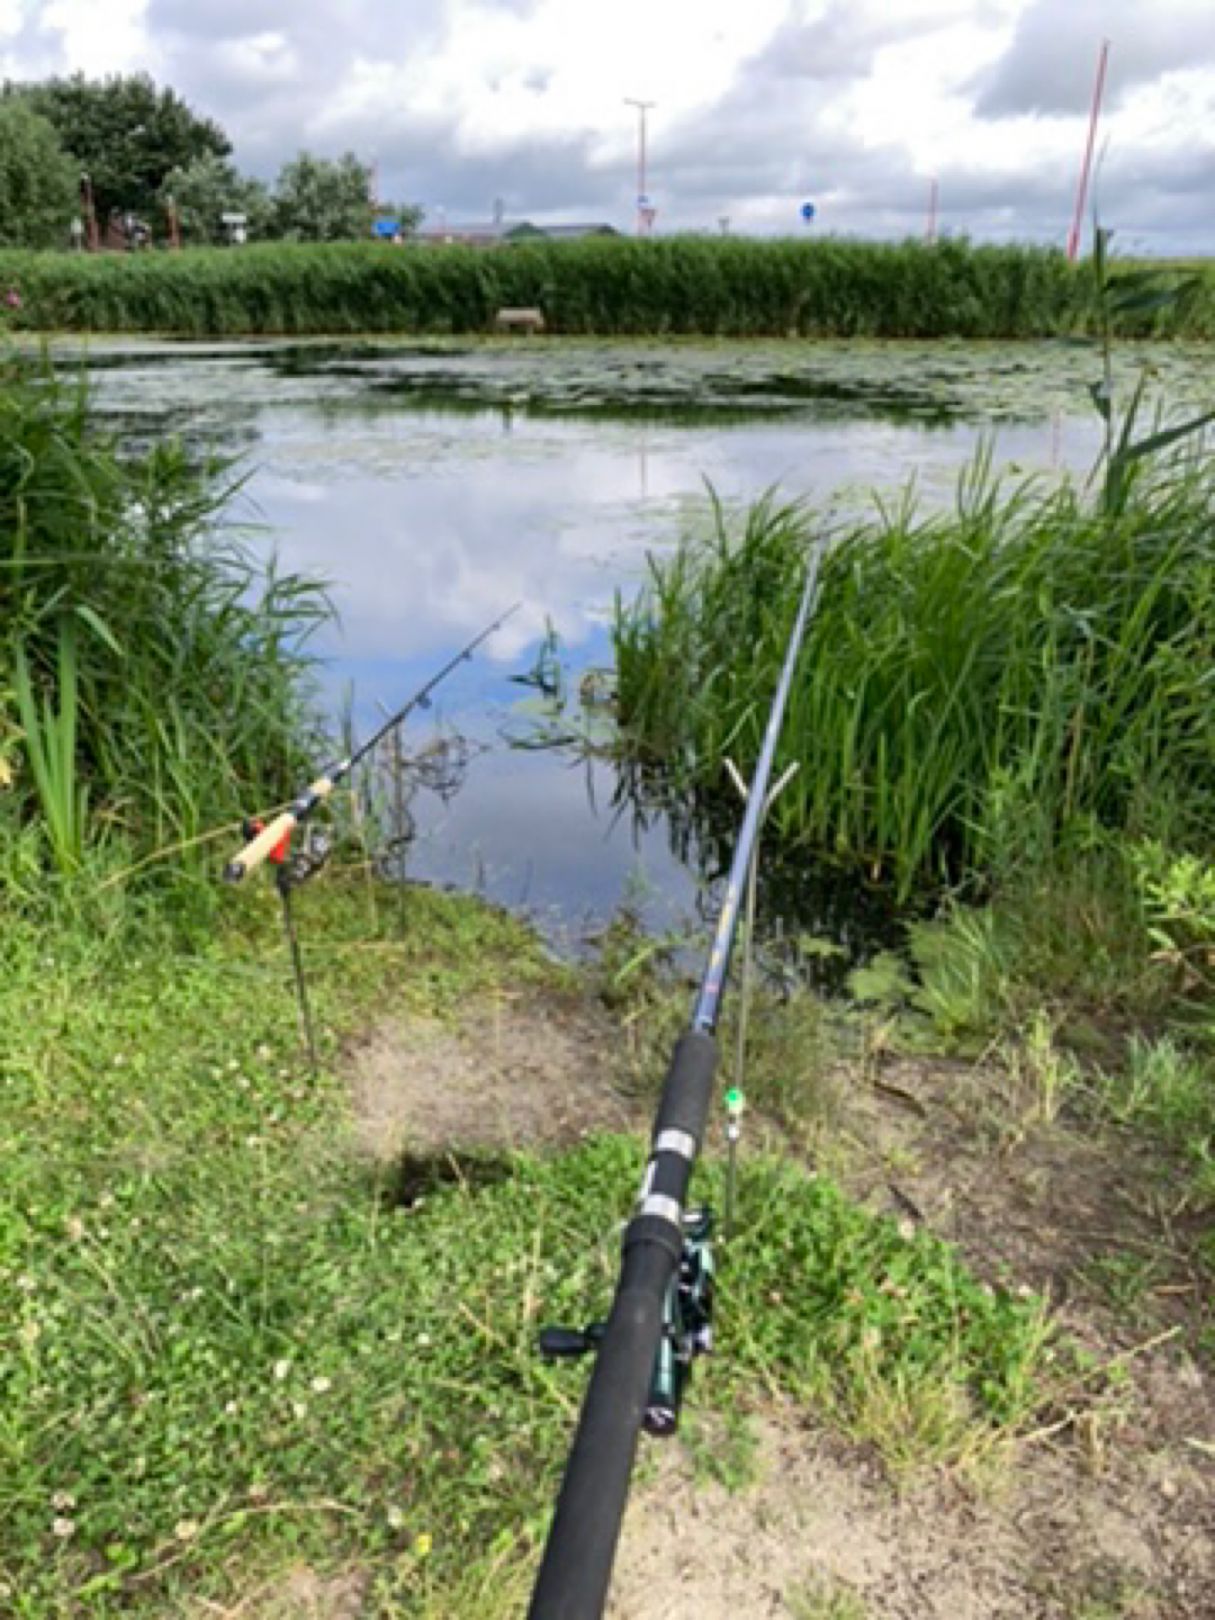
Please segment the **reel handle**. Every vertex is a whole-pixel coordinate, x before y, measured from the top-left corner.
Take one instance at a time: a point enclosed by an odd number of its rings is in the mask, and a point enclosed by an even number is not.
[[[546,1359],[561,1359],[576,1358],[594,1351],[603,1337],[605,1323],[592,1323],[585,1330],[559,1326],[551,1326],[542,1329],[539,1336],[539,1352]]]

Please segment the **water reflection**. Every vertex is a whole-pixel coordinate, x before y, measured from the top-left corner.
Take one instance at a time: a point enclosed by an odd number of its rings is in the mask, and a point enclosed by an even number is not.
[[[425,408],[382,385],[458,366],[469,389],[486,360],[420,349],[350,348],[321,366],[314,346],[210,345],[199,353],[164,344],[105,351],[96,379],[98,405],[112,420],[144,435],[186,428],[199,444],[245,444],[249,472],[240,513],[284,567],[328,578],[339,617],[318,639],[324,697],[334,711],[352,690],[354,719],[366,735],[384,704],[396,708],[448,656],[517,599],[521,612],[442,689],[436,715],[483,745],[494,744],[520,693],[508,677],[526,664],[550,624],[576,669],[606,661],[613,595],[639,587],[648,550],[662,551],[706,515],[706,478],[725,502],[747,501],[769,486],[823,504],[861,501],[861,492],[915,481],[925,502],[949,501],[957,472],[990,422],[875,416],[871,406],[816,406],[807,396],[793,413],[703,420],[556,414],[466,400],[460,410]],[[639,832],[589,808],[584,777],[554,756],[518,755],[496,745],[473,761],[465,790],[449,803],[420,792],[412,808],[418,822],[413,871],[570,921],[610,913],[631,884],[649,894],[641,910],[659,923],[692,903],[694,885],[660,827]],[[1045,470],[1060,459],[1085,466],[1099,448],[1097,430],[1085,418],[1055,429],[1044,419],[1000,426],[996,459]],[[648,360],[612,361],[652,391],[670,385],[671,361],[653,352]],[[696,364],[721,392],[730,357],[717,348]],[[509,362],[535,371],[544,361],[538,348]],[[905,354],[881,363],[915,372]],[[611,802],[611,783],[601,783],[601,806]]]

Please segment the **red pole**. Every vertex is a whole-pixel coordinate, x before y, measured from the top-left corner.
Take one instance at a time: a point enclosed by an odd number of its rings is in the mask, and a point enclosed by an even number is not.
[[[639,152],[638,192],[639,223],[643,234],[645,229],[644,207],[648,206],[648,202],[644,204],[639,200],[647,197],[646,186],[646,109],[643,105],[640,109]]]
[[[646,194],[646,114],[657,103],[631,98],[625,98],[626,104],[634,106],[638,109],[639,117],[636,222],[636,233],[640,236],[648,233],[646,210],[648,206],[648,200]]]
[[[937,228],[939,189],[938,181],[935,177],[931,180],[930,187],[929,212],[925,240],[928,245],[934,245],[937,239]]]
[[[1104,88],[1109,49],[1109,40],[1103,40],[1100,51],[1086,146],[1078,185],[1074,216],[1067,246],[1067,257],[1074,263],[1078,255],[1082,228],[1082,224],[1098,121]]]

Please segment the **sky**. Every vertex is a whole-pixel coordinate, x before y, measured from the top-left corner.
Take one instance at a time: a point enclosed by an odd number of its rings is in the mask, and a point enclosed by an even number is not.
[[[351,150],[374,165],[379,197],[421,203],[432,224],[489,219],[499,199],[509,219],[603,221],[631,229],[636,201],[638,114],[625,98],[648,99],[648,191],[658,233],[689,229],[898,237],[925,231],[932,180],[939,184],[940,229],[981,239],[1065,243],[1074,202],[1100,43],[1110,41],[1109,71],[1095,163],[1098,210],[1123,253],[1215,253],[1215,2],[1207,0],[0,0],[0,76],[21,79],[65,72],[148,72],[224,125],[241,168],[269,178],[302,148],[330,156]],[[801,222],[802,203],[816,205],[813,224]]]

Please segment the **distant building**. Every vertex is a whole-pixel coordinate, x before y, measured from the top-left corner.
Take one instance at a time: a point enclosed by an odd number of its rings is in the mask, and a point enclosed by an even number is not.
[[[537,225],[529,221],[498,220],[484,223],[432,225],[424,226],[413,233],[413,240],[432,245],[464,245],[482,247],[496,247],[529,240],[575,240],[592,236],[608,237],[620,234],[610,224],[598,222]]]

